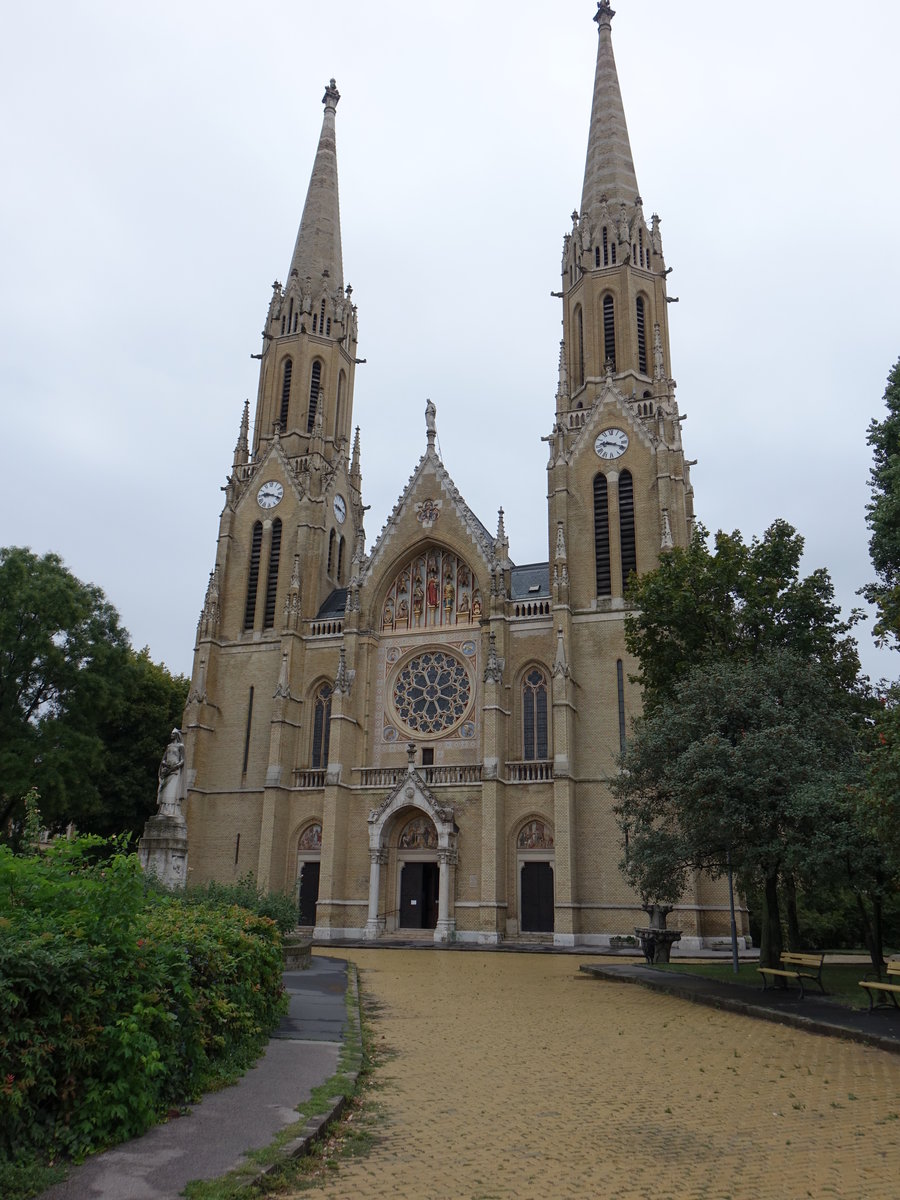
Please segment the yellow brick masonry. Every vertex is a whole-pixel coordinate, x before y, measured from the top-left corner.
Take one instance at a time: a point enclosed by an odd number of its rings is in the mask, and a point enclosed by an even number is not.
[[[579,976],[577,956],[381,951],[354,951],[376,1043],[393,1053],[379,1070],[384,1121],[376,1146],[363,1159],[345,1162],[316,1194],[359,1200],[487,1200],[601,1197],[605,1200],[859,1200],[894,1200],[900,1193],[900,1060],[885,1052],[716,1011],[623,984],[600,982]]]

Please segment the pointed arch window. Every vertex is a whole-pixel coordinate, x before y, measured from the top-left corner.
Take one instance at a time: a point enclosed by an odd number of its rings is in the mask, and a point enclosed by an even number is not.
[[[332,689],[331,685],[323,682],[316,691],[314,701],[313,723],[311,757],[311,767],[315,769],[322,769],[327,765],[329,748]]]
[[[576,341],[576,368],[575,373],[576,387],[581,387],[584,383],[585,377],[583,311],[580,305],[575,309]]]
[[[320,334],[325,334],[326,328],[326,316],[325,318],[326,302],[324,297],[321,302],[319,318],[319,330]]]
[[[332,529],[329,538],[329,542],[327,564],[327,575],[331,577],[334,564],[334,556],[336,540],[336,535],[334,529]]]
[[[636,321],[638,356],[638,371],[646,376],[648,366],[646,332],[645,305],[643,296],[638,296],[635,303],[636,307]]]
[[[645,265],[645,255],[643,237],[643,229],[639,229],[639,257],[640,265],[643,269]]]
[[[262,540],[262,525],[261,521],[256,521],[253,526],[251,540],[251,547],[243,627],[244,631],[252,630],[254,624]]]
[[[338,380],[335,411],[334,430],[334,436],[335,442],[339,438],[343,399],[346,377],[345,373],[342,369],[339,373]]]
[[[548,692],[546,675],[540,669],[534,668],[528,672],[523,681],[522,705],[523,709],[523,759],[527,761],[542,760],[548,758]]]
[[[280,416],[279,420],[281,432],[286,431],[288,420],[291,388],[292,370],[292,358],[287,358],[284,363],[283,371]]]
[[[601,265],[601,250],[599,245],[596,245],[594,253],[594,263],[596,268],[599,268]]]
[[[282,531],[282,523],[280,518],[276,518],[273,523],[267,578],[263,628],[270,629],[274,627],[280,553],[280,547]]]
[[[345,538],[341,536],[338,544],[337,567],[337,581],[339,585],[343,583],[343,567],[345,547]]]
[[[624,469],[619,476],[618,485],[621,560],[623,588],[627,587],[629,575],[636,572],[636,549],[633,481],[631,473]]]
[[[615,321],[614,300],[611,295],[606,295],[603,302],[604,362],[611,362],[613,371],[616,369]]]
[[[317,411],[322,372],[322,360],[316,359],[313,363],[311,369],[309,399],[307,423],[307,433],[312,433]]]
[[[608,500],[606,476],[601,472],[594,478],[594,528],[596,571],[596,594],[603,597],[611,595],[611,577]]]
[[[609,248],[608,227],[603,225],[602,232],[602,258],[604,267],[609,265]]]

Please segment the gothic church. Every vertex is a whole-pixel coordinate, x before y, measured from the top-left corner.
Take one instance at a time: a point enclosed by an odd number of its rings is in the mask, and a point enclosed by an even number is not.
[[[358,312],[343,276],[335,132],[339,94],[333,79],[325,91],[323,125],[285,285],[275,283],[265,323],[253,436],[246,405],[225,495],[213,572],[198,626],[192,681],[183,724],[188,772],[187,816],[191,878],[230,880],[252,871],[263,888],[297,891],[301,924],[314,926],[317,941],[410,937],[489,944],[546,940],[560,946],[603,945],[645,921],[617,866],[622,852],[607,785],[640,699],[624,643],[625,583],[690,537],[694,508],[669,355],[665,266],[658,217],[645,218],[633,164],[611,40],[612,8],[603,0],[596,13],[599,41],[582,199],[563,242],[561,296],[563,323],[558,390],[548,413],[548,562],[515,565],[501,514],[494,534],[467,505],[435,449],[435,408],[425,407],[425,449],[376,542],[366,549],[359,430],[352,434]],[[727,904],[722,885],[700,877],[675,913],[687,948],[727,935]]]

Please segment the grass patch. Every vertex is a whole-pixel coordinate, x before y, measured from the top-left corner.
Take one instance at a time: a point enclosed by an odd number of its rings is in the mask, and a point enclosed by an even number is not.
[[[867,994],[857,985],[871,970],[871,964],[858,963],[854,964],[825,962],[822,972],[823,985],[829,998],[849,1008],[868,1008]],[[730,963],[718,961],[698,963],[676,962],[658,968],[675,973],[687,974],[714,979],[725,983],[749,985],[762,990],[762,980],[755,963],[741,963],[736,976]],[[814,996],[820,994],[816,983],[805,981],[807,995]]]

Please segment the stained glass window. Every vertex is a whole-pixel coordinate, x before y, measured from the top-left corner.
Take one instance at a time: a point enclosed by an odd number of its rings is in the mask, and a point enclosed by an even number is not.
[[[458,724],[464,718],[471,696],[471,681],[463,662],[446,651],[434,650],[417,655],[402,667],[395,680],[393,688],[393,703],[398,718],[409,730],[421,734],[434,734],[443,732]]]

